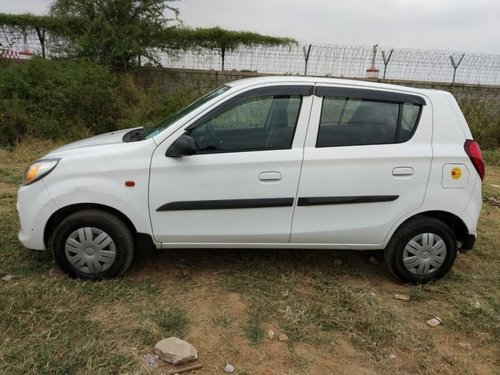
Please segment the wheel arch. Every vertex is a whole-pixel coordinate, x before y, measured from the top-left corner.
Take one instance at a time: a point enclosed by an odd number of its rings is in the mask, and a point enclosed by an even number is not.
[[[49,246],[50,239],[54,231],[61,222],[70,215],[76,212],[88,209],[95,209],[108,212],[114,215],[124,222],[131,232],[134,237],[138,237],[138,233],[136,227],[128,217],[120,211],[112,207],[101,204],[91,203],[79,203],[66,206],[59,209],[52,214],[46,224],[44,231],[44,242],[47,247]]]
[[[430,210],[428,211],[420,212],[408,218],[398,225],[397,229],[394,233],[403,225],[416,217],[431,217],[436,219],[444,223],[451,229],[459,243],[458,249],[460,250],[468,240],[469,231],[466,225],[462,219],[456,215],[447,211],[435,210]]]

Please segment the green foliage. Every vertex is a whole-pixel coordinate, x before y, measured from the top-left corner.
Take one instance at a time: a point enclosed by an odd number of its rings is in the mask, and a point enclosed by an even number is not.
[[[46,34],[50,33],[55,36],[64,37],[72,34],[83,27],[81,19],[73,17],[61,17],[37,16],[30,14],[10,14],[0,13],[0,26],[22,34],[27,33],[36,33],[40,43],[42,52],[42,57],[45,57]]]
[[[244,31],[237,31],[225,30],[219,27],[209,28],[197,28],[195,29],[183,27],[176,27],[166,30],[165,38],[173,48],[202,48],[218,50],[232,51],[241,46],[254,46],[258,45],[267,46],[275,46],[280,45],[285,46],[298,43],[294,39],[264,35],[256,33]]]
[[[482,152],[485,162],[489,165],[499,166],[500,168],[500,149],[496,149],[492,150],[482,150]]]
[[[69,57],[83,58],[89,61],[110,66],[117,70],[122,70],[139,65],[142,56],[153,62],[158,62],[157,51],[169,51],[183,49],[205,49],[218,50],[222,58],[222,69],[224,69],[224,60],[225,54],[241,46],[249,46],[260,45],[265,46],[290,45],[298,42],[292,39],[270,36],[249,32],[224,30],[219,27],[194,29],[182,27],[172,27],[172,23],[178,20],[179,13],[177,8],[168,5],[172,0],[55,0],[50,9],[50,16],[36,16],[29,14],[17,15],[0,13],[0,26],[16,30],[21,33],[36,32],[42,48],[42,56],[45,57],[45,47],[46,31],[56,35],[63,41],[58,47],[58,51]]]
[[[164,31],[164,42],[172,49],[207,49],[219,51],[222,59],[222,70],[224,70],[224,61],[226,52],[230,52],[241,46],[255,46],[259,45],[264,46],[287,46],[298,43],[296,40],[289,38],[269,36],[245,31],[237,31],[225,30],[219,27],[209,28],[198,28],[194,29],[183,27],[172,27]]]
[[[251,344],[255,346],[259,344],[262,340],[264,337],[264,331],[259,320],[252,319],[245,327],[244,332],[245,336],[250,343]]]
[[[27,62],[0,67],[0,146],[16,144],[27,136],[53,139],[70,140],[119,129],[154,123],[183,107],[201,93],[198,89],[178,89],[175,93],[167,92],[159,86],[154,84],[146,88],[142,88],[137,85],[135,76],[128,73],[115,73],[107,67],[80,60],[47,60],[36,58]]]
[[[0,70],[0,144],[16,143],[25,135],[47,138],[72,138],[100,132],[110,131],[120,127],[132,116],[129,106],[140,99],[136,94],[127,89],[118,77],[104,67],[80,61],[49,61],[41,59],[36,59],[22,64],[13,64]]]
[[[492,150],[500,147],[500,106],[498,106],[498,102],[491,102],[469,97],[460,100],[459,104],[474,137],[478,142],[483,150]]]
[[[71,17],[38,16],[30,14],[12,14],[0,13],[0,25],[10,27],[17,28],[21,30],[45,30],[53,32],[57,34],[64,34],[68,32],[68,30],[75,29],[82,26],[79,18]]]
[[[186,336],[189,327],[190,321],[186,311],[177,307],[170,307],[166,309],[160,309],[156,311],[154,315],[154,319],[159,327],[162,337],[176,336],[181,338]]]
[[[137,64],[141,55],[155,61],[157,59],[153,49],[161,49],[164,45],[163,39],[164,31],[170,22],[177,18],[178,10],[166,4],[176,0],[103,0],[99,1],[89,0],[56,0],[51,9],[51,15],[62,17],[75,17],[81,20],[83,26],[70,35],[72,51],[76,56],[119,69],[124,69]],[[166,16],[168,12],[174,15],[173,19]]]

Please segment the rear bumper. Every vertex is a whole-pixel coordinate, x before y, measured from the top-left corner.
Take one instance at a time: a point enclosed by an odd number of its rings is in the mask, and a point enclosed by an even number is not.
[[[482,184],[480,179],[478,175],[476,174],[475,186],[468,204],[465,210],[459,216],[463,221],[467,228],[467,236],[462,240],[462,244],[459,250],[462,253],[466,253],[467,251],[472,249],[476,241],[477,225],[479,218],[482,206],[482,191],[481,193]]]
[[[473,248],[476,241],[476,236],[474,235],[469,234],[466,239],[462,244],[462,245],[459,249],[459,250],[461,253],[465,253],[467,252]]]

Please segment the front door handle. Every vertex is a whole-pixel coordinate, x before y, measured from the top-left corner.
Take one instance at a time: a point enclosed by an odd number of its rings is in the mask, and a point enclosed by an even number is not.
[[[414,174],[414,171],[412,167],[395,167],[392,171],[392,175],[395,176],[410,176]]]
[[[267,171],[265,172],[261,172],[259,176],[259,180],[264,181],[280,181],[282,177],[280,172],[272,171]]]

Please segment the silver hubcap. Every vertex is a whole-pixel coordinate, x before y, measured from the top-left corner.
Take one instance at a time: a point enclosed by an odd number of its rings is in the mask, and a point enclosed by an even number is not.
[[[440,236],[432,233],[424,233],[416,236],[409,241],[405,247],[403,253],[403,262],[407,270],[412,273],[418,275],[430,275],[441,267],[446,257],[447,251],[446,245]]]
[[[70,234],[65,243],[65,253],[67,258],[71,265],[81,272],[90,273],[100,273],[108,269],[114,263],[116,256],[116,248],[114,242],[108,234],[98,228],[90,227],[84,227],[76,230]]]

